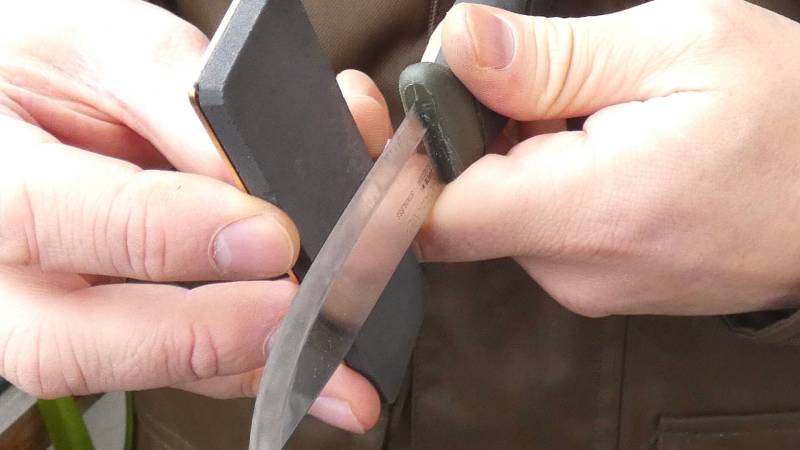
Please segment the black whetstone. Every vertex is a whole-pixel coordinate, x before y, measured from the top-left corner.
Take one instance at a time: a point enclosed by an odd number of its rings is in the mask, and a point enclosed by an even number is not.
[[[201,111],[249,192],[279,206],[291,216],[299,228],[303,247],[296,272],[302,278],[344,209],[372,166],[372,162],[335,80],[335,75],[322,51],[300,0],[241,0],[221,28],[198,83],[197,98]],[[409,252],[404,258],[362,330],[346,359],[347,363],[372,381],[386,401],[393,401],[399,391],[423,315],[426,293],[425,281],[413,255]]]

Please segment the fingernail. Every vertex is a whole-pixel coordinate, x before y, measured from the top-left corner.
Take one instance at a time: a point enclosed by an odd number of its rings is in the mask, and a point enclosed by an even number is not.
[[[262,353],[266,360],[271,352],[277,339],[278,332],[283,320],[282,316],[275,324],[265,339],[264,343],[262,347]]]
[[[309,411],[309,413],[328,424],[355,433],[361,434],[365,433],[365,428],[356,418],[347,402],[333,397],[320,396],[315,401]]]
[[[508,66],[513,59],[515,52],[515,39],[513,29],[505,20],[495,15],[486,8],[478,7],[467,7],[464,18],[468,30],[477,62],[483,68],[501,69]]]
[[[289,235],[285,228],[272,215],[258,215],[238,221],[228,225],[218,232],[211,247],[212,259],[219,272],[227,277],[267,277],[285,273],[290,267],[293,254],[293,250]]]

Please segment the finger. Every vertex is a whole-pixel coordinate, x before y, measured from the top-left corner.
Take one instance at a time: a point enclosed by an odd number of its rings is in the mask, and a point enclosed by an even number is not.
[[[707,107],[714,100],[709,94],[685,93],[668,97],[608,107],[588,119],[582,130],[539,135],[521,142],[505,155],[487,155],[468,168],[460,177],[447,185],[417,239],[418,254],[427,261],[468,261],[507,257],[539,257],[558,262],[561,257],[585,257],[587,262],[609,250],[609,246],[626,244],[631,237],[615,236],[616,230],[634,230],[644,232],[642,223],[648,224],[650,205],[661,204],[691,193],[669,191],[671,185],[658,182],[665,173],[680,177],[681,170],[678,162],[691,153],[696,160],[699,149],[714,145],[706,138],[689,142],[673,131],[702,129],[719,120]],[[707,154],[708,164],[713,164],[714,154]]]
[[[699,10],[714,2],[682,2],[680,9],[671,1],[655,1],[645,5],[610,15],[583,18],[555,19],[524,16],[480,5],[458,5],[448,15],[443,24],[443,49],[451,68],[473,93],[490,108],[517,120],[532,120],[574,117],[588,115],[608,105],[669,95],[675,92],[707,90],[711,85],[707,72],[694,55],[713,53],[720,41],[713,38],[720,33],[718,24],[710,14],[701,14]]]
[[[205,396],[220,399],[229,399],[249,397],[255,397],[258,389],[263,369],[260,368],[234,375],[220,376],[177,384],[172,387]]]
[[[537,137],[518,145],[508,155],[492,154],[483,157],[447,186],[438,199],[427,221],[418,234],[416,243],[419,258],[426,261],[472,261],[524,254],[533,247],[531,237],[545,241],[551,237],[549,230],[560,228],[564,215],[553,209],[571,207],[566,204],[550,206],[548,202],[557,197],[569,197],[578,187],[564,184],[575,179],[560,172],[566,169],[556,162],[568,159],[580,145],[581,136],[577,132]],[[534,224],[528,223],[528,217],[533,211],[538,222]],[[552,154],[556,144],[561,144],[560,155]],[[547,145],[542,139],[548,139]]]
[[[297,231],[289,218],[277,208],[263,201],[247,195],[224,183],[207,177],[175,172],[143,171],[131,164],[53,143],[22,149],[11,161],[7,158],[0,170],[0,263],[38,265],[46,271],[84,273],[150,280],[186,281],[266,278],[284,273],[291,267],[298,253],[299,239]]]
[[[376,85],[366,74],[353,70],[347,70],[342,72],[337,76],[337,80],[356,124],[366,145],[368,152],[374,159],[379,156],[392,134],[392,126],[387,105],[383,96]]]
[[[192,290],[172,286],[135,284],[90,287],[68,292],[62,286],[33,284],[18,274],[33,269],[3,269],[3,318],[0,322],[0,334],[2,338],[3,376],[21,388],[41,398],[124,390],[147,389],[242,373],[264,365],[263,344],[282,318],[297,287],[289,282],[241,282],[208,285]]]
[[[346,366],[341,365],[316,400],[309,411],[310,414],[331,425],[356,433],[363,433],[375,425],[380,415],[380,402],[377,392],[371,384],[355,371]]]
[[[4,15],[0,22],[0,53],[7,55],[6,61],[18,60],[26,63],[5,70],[15,73],[14,84],[34,94],[51,94],[54,86],[58,87],[58,97],[74,104],[86,105],[130,129],[160,150],[174,166],[183,171],[193,172],[228,180],[230,175],[189,103],[188,94],[197,75],[208,40],[199,30],[164,10],[141,1],[118,1],[81,0],[70,2],[25,2],[14,6],[14,14]],[[61,129],[56,116],[46,113],[50,109],[42,108],[35,118],[47,128]],[[140,33],[142,24],[147,24],[148,33]],[[52,44],[41,47],[41,41]],[[80,133],[84,140],[89,133]],[[37,27],[25,26],[37,22]]]
[[[417,238],[418,254],[423,261],[461,262],[520,256],[556,258],[571,249],[598,238],[589,225],[594,221],[613,220],[611,216],[604,217],[603,197],[609,189],[611,175],[595,158],[598,144],[583,131],[541,135],[524,141],[513,148],[505,155],[487,155],[472,165],[458,178],[446,186]],[[621,189],[610,198],[620,198],[625,191]]]
[[[0,79],[0,107],[6,106],[6,118],[13,118],[17,121],[4,120],[5,127],[19,127],[21,122],[43,128],[40,132],[44,139],[61,142],[108,156],[126,160],[142,167],[158,169],[167,169],[172,167],[164,156],[148,141],[113,117],[82,103],[52,96],[52,92],[44,95],[22,87],[5,83]],[[52,83],[49,87],[51,91],[57,89]]]
[[[329,424],[351,432],[362,433],[374,426],[380,414],[380,400],[373,386],[361,376],[343,364],[338,368],[309,411],[310,414]],[[216,398],[256,397],[261,380],[262,368],[244,373],[196,381],[176,386],[181,389]]]

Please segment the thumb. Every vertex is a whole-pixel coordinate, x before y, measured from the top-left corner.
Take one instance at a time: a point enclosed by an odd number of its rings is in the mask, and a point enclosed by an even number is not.
[[[453,71],[477,97],[489,107],[513,119],[530,120],[584,116],[610,105],[668,95],[677,91],[706,89],[710,84],[694,61],[691,55],[712,43],[717,27],[713,22],[713,14],[693,14],[693,10],[720,2],[700,1],[656,1],[621,12],[602,16],[564,19],[524,16],[485,6],[464,4],[452,9],[443,23],[442,48]]]

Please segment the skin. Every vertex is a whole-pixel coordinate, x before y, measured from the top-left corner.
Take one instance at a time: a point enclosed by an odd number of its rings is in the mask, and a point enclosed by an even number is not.
[[[521,16],[483,6],[463,5],[452,9],[440,28],[441,46],[453,71],[483,103],[517,122],[498,143],[499,154],[485,156],[445,189],[418,241],[419,254],[427,261],[468,261],[513,256],[558,302],[587,317],[617,314],[663,314],[686,315],[721,314],[797,306],[800,275],[800,56],[800,24],[756,6],[739,0],[658,0],[612,15],[574,19],[553,19]],[[581,130],[564,132],[564,118],[589,116]],[[506,33],[492,33],[493,17],[508,26]],[[512,51],[501,50],[503,36],[511,35]]]
[[[278,326],[297,288],[289,281],[250,281],[283,275],[293,264],[299,248],[298,231],[282,210],[233,188],[224,164],[195,115],[187,98],[208,41],[198,30],[165,11],[137,0],[9,2],[0,18],[0,290],[0,375],[34,396],[43,398],[170,386],[220,398],[254,396],[265,360],[263,345]],[[325,398],[311,410],[319,419],[359,433],[373,426],[379,415],[378,394],[364,378],[342,365],[321,395]],[[372,153],[378,153],[390,134],[385,105],[372,81],[360,74],[347,72],[338,79]],[[162,283],[173,281],[212,280],[224,281],[190,290]],[[126,278],[156,283],[125,283]],[[249,229],[240,224],[251,218]]]

